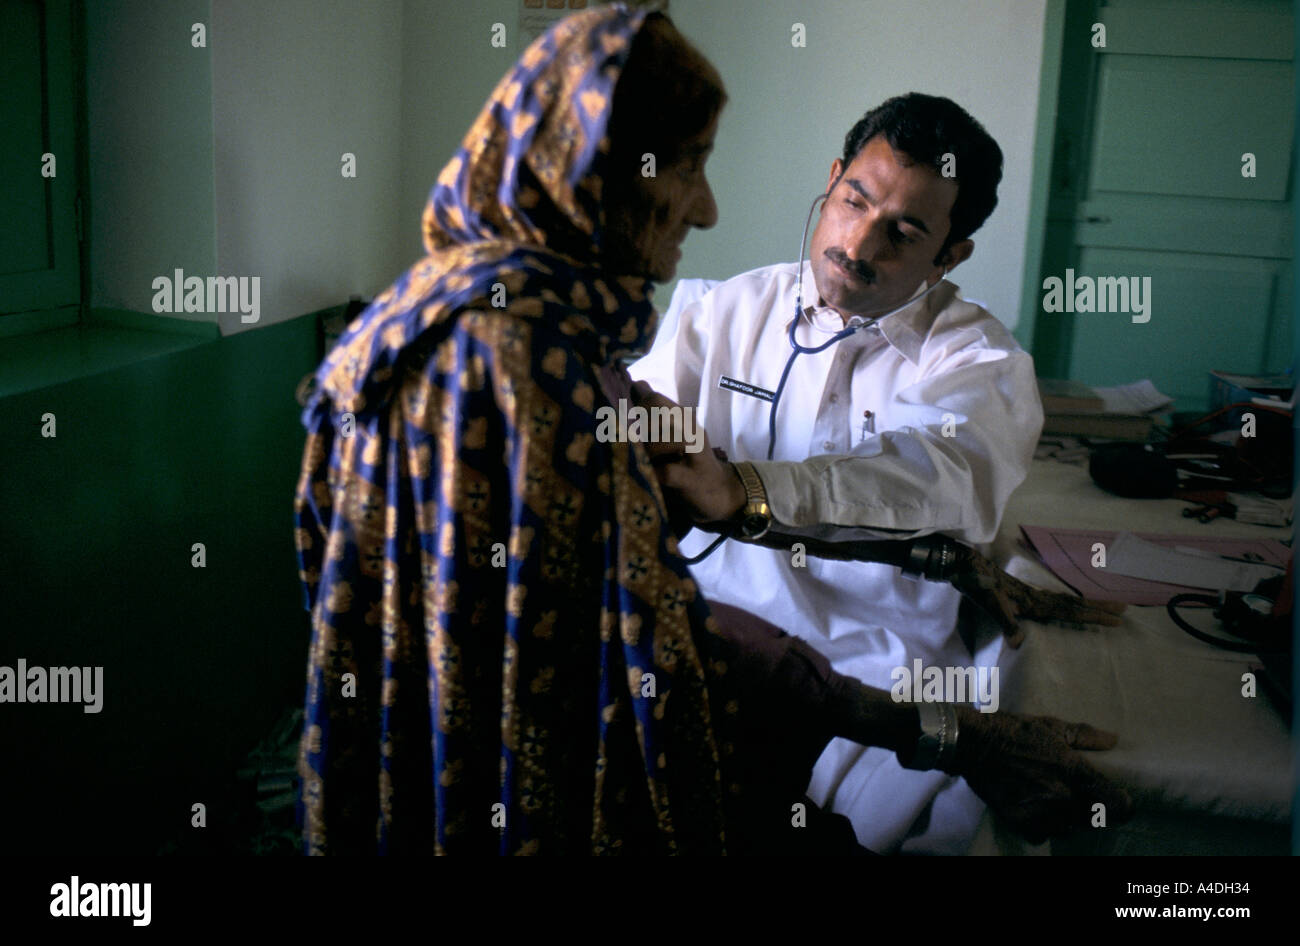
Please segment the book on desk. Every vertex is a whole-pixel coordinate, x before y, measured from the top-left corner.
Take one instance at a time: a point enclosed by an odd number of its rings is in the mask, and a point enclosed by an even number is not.
[[[1096,388],[1078,381],[1039,378],[1038,385],[1044,412],[1043,436],[1060,436],[1143,442],[1147,440],[1155,424],[1158,413],[1172,404],[1172,399],[1158,391],[1150,381],[1145,379],[1131,384],[1105,388]]]

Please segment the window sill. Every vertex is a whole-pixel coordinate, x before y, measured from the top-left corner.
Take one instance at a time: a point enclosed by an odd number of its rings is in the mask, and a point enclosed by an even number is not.
[[[197,322],[113,309],[91,309],[85,322],[34,333],[0,337],[0,398],[51,386],[197,346],[221,337],[216,322]]]

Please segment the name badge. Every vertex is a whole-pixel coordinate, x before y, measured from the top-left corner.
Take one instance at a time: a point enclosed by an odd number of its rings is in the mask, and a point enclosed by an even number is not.
[[[725,376],[720,376],[718,382],[719,388],[740,393],[766,401],[770,403],[775,399],[775,393],[771,391],[755,385]]]

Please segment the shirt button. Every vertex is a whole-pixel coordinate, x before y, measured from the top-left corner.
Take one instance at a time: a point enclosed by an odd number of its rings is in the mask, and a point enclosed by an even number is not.
[[[828,440],[823,443],[824,449],[829,450],[827,451],[834,449],[835,445],[833,441]]]
[[[837,403],[838,399],[838,393],[831,393],[829,397],[829,403]]]

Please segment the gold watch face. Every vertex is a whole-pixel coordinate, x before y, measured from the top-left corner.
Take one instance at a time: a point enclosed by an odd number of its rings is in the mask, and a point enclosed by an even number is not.
[[[765,503],[750,503],[744,508],[741,526],[742,533],[748,538],[757,538],[767,531],[771,523],[770,511]]]

